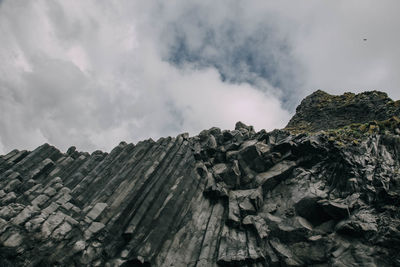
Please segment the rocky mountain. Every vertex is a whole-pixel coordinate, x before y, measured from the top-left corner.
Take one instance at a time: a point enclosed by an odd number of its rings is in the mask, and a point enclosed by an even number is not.
[[[378,92],[332,96],[318,90],[303,101],[287,127],[281,130],[255,132],[253,128],[238,121],[234,130],[208,129],[193,137],[183,134],[178,136],[144,141],[134,144],[121,143],[109,153],[98,151],[91,153],[79,152],[72,146],[65,154],[46,143],[33,151],[15,150],[0,157],[0,266],[305,266],[400,266],[400,159],[400,135],[399,104],[389,99],[386,94]]]

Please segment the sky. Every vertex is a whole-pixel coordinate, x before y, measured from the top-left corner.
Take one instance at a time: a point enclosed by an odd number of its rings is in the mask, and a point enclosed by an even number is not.
[[[394,100],[400,99],[400,15],[400,0],[339,0],[331,1],[309,0],[305,1],[199,0],[144,1],[136,0],[67,0],[1,0],[0,8],[0,155],[15,148],[32,150],[43,143],[49,143],[64,151],[72,145],[83,151],[91,152],[97,149],[109,151],[121,141],[136,143],[141,140],[175,135],[187,131],[191,136],[214,126],[224,129],[233,129],[237,120],[255,126],[255,130],[282,128],[287,124],[301,100],[314,91],[320,89],[332,94],[378,90],[386,92]]]

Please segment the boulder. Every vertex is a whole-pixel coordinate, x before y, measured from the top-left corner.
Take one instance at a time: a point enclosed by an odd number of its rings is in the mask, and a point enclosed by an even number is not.
[[[240,176],[241,174],[237,164],[237,162],[235,162],[231,164],[220,163],[215,165],[212,169],[217,181],[223,181],[229,188],[233,188],[239,185],[240,181]]]
[[[289,176],[296,165],[296,163],[292,161],[282,161],[269,169],[268,171],[264,172],[261,173],[256,176],[256,181],[257,185],[261,185],[263,187],[264,191],[268,191],[271,190],[278,184]]]
[[[270,162],[264,160],[264,154],[268,153],[270,149],[271,148],[267,145],[263,143],[258,142],[255,140],[247,144],[243,144],[241,149],[239,152],[239,159],[241,160],[242,164],[243,165],[247,165],[251,169],[257,172],[262,172],[266,170],[270,167]]]

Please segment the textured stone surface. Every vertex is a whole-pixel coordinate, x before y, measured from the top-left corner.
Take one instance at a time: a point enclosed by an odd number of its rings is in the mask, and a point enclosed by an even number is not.
[[[190,139],[187,134],[130,144],[122,142],[109,153],[98,151],[91,153],[79,152],[72,146],[65,154],[46,143],[33,151],[13,151],[0,157],[0,266],[399,266],[400,232],[400,168],[399,153],[400,149],[399,122],[395,118],[384,123],[367,121],[381,119],[379,114],[359,116],[357,105],[361,102],[373,110],[379,110],[385,114],[382,119],[393,116],[397,102],[389,103],[385,94],[375,92],[358,95],[347,95],[328,101],[320,91],[303,101],[293,125],[299,125],[299,135],[280,130],[255,132],[252,127],[239,122],[232,131],[211,128]],[[312,125],[313,130],[356,122],[361,118],[358,132],[336,129],[340,134],[329,132],[305,133],[301,125]],[[353,104],[357,112],[340,117],[331,105],[353,98],[342,106]],[[332,116],[329,125],[316,114],[304,120],[305,114],[322,105],[324,116]]]
[[[393,116],[400,116],[400,101],[393,102],[386,93],[375,91],[367,92],[358,94],[348,93],[338,96],[328,94],[324,91],[318,90],[303,100],[301,104],[297,107],[295,116],[291,119],[286,128],[290,130],[301,130],[314,131],[330,129],[341,127],[354,123],[363,123],[375,120],[381,121],[388,119]]]

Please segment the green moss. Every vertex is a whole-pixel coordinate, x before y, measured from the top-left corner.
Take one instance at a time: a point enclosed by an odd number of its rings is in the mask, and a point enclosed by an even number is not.
[[[338,146],[343,146],[347,144],[359,145],[362,140],[371,135],[376,134],[384,134],[395,133],[395,129],[400,129],[400,119],[394,115],[393,117],[387,120],[379,121],[371,121],[367,123],[354,123],[340,128],[321,131],[315,132],[308,131],[304,129],[294,129],[292,130],[288,129],[291,134],[297,134],[306,133],[310,135],[317,134],[322,134],[327,136],[329,141],[333,143]]]
[[[361,124],[359,128],[360,132],[365,132],[367,129],[367,125],[366,124],[362,124],[362,126]]]

